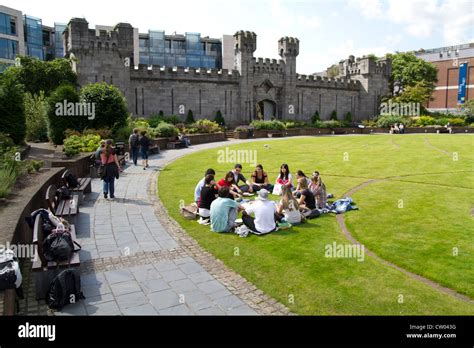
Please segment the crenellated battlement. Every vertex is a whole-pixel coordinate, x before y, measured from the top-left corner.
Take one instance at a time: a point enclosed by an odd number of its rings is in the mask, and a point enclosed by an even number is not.
[[[384,58],[377,60],[373,57],[365,56],[361,58],[356,59],[351,55],[348,59],[340,61],[339,66],[339,75],[343,76],[364,75],[389,76],[391,72],[391,63],[390,59]]]
[[[131,69],[131,78],[138,78],[145,79],[149,78],[168,79],[174,79],[179,80],[180,78],[185,79],[195,79],[196,81],[205,80],[213,80],[225,82],[233,82],[238,83],[240,79],[240,75],[237,70],[217,69],[194,68],[174,67],[159,66],[159,65],[150,66],[142,64]]]
[[[332,78],[310,75],[303,75],[297,74],[297,80],[298,86],[324,88],[342,89],[359,90],[360,87],[358,81],[342,78]]]
[[[253,60],[253,64],[256,72],[273,72],[283,73],[284,71],[285,62],[281,59],[279,60],[275,59],[263,58],[255,58],[254,56]]]

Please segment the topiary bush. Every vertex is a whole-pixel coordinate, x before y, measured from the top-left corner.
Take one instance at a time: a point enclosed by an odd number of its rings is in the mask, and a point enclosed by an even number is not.
[[[87,117],[81,117],[61,115],[56,107],[62,105],[65,101],[68,103],[75,103],[79,102],[79,96],[74,86],[70,85],[61,85],[53,91],[47,101],[48,109],[47,113],[48,119],[48,136],[51,141],[56,144],[62,144],[65,137],[64,133],[66,129],[71,129],[81,131],[85,126],[84,119],[87,120]]]
[[[214,121],[216,123],[220,126],[225,126],[225,120],[220,110],[219,109],[216,113],[216,115]]]
[[[338,120],[337,115],[337,111],[335,110],[333,110],[331,114],[330,119],[331,120],[337,121]]]
[[[316,124],[319,120],[320,122],[320,118],[319,111],[315,111],[315,112],[311,118],[311,124]]]
[[[348,126],[352,125],[352,116],[351,112],[347,112],[344,118],[344,122],[346,126]]]
[[[193,113],[191,109],[189,109],[187,114],[186,121],[187,124],[191,124],[195,122],[193,115]]]

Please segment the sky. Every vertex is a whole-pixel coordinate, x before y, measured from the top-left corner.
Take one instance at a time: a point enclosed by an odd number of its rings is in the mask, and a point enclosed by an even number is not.
[[[119,22],[128,22],[145,34],[149,30],[165,30],[168,35],[172,33],[199,32],[203,36],[220,38],[224,34],[233,34],[239,30],[248,30],[257,33],[257,50],[253,56],[278,59],[277,40],[284,36],[297,37],[300,41],[300,53],[297,59],[297,73],[310,74],[321,71],[352,54],[356,57],[371,54],[379,56],[389,53],[432,48],[474,42],[474,0],[282,0],[235,0],[229,1],[207,0],[189,1],[179,0],[155,1],[91,0],[72,1],[58,0],[2,0],[2,5],[17,9],[29,15],[41,18],[44,25],[52,26],[55,22],[66,23],[73,17],[85,17],[91,27],[98,25],[113,25]]]

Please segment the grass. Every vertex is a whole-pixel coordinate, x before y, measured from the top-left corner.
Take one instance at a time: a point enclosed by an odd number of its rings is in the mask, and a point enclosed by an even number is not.
[[[228,148],[238,150],[256,150],[258,159],[273,181],[282,162],[288,163],[292,173],[299,169],[308,173],[319,169],[329,191],[339,198],[352,188],[372,178],[395,177],[390,180],[370,184],[352,195],[360,210],[345,213],[346,224],[357,239],[381,257],[400,266],[474,298],[474,252],[473,221],[470,215],[473,206],[474,180],[473,136],[467,135],[434,135],[378,136],[373,135],[352,137],[310,137],[281,139],[269,142],[266,149],[263,142],[246,143]],[[308,223],[262,237],[252,235],[247,238],[240,238],[236,235],[211,233],[207,227],[182,218],[179,213],[179,201],[192,202],[194,185],[208,167],[214,168],[220,178],[234,163],[217,163],[218,149],[211,149],[185,156],[170,164],[161,172],[158,184],[159,195],[169,212],[193,238],[228,266],[298,314],[311,315],[474,315],[474,305],[462,301],[411,278],[367,256],[362,263],[353,258],[325,258],[325,245],[348,243],[341,231],[333,215],[325,215]],[[244,163],[244,173],[248,177],[252,168]],[[403,200],[404,208],[398,208],[399,199]],[[453,256],[453,248],[458,248],[458,256]],[[452,152],[456,153],[457,161],[453,160]],[[403,294],[403,303],[398,302]]]

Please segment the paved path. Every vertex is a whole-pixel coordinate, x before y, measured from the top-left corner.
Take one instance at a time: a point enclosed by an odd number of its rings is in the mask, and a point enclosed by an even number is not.
[[[92,190],[81,207],[76,226],[78,241],[83,246],[80,252],[82,289],[86,299],[75,304],[69,305],[55,315],[183,315],[191,314],[214,315],[288,314],[289,310],[266,295],[239,275],[228,269],[220,262],[207,253],[175,223],[170,225],[161,208],[157,209],[158,200],[154,197],[157,171],[175,159],[193,152],[223,145],[223,142],[193,146],[187,149],[165,151],[150,157],[150,168],[145,170],[140,166],[127,166],[116,184],[116,200],[104,200],[100,180],[93,179]],[[45,306],[32,300],[32,290],[27,292],[29,299],[25,314],[44,314]],[[166,229],[158,217],[157,210],[161,212],[161,220],[167,224]],[[233,140],[227,144],[233,144],[244,141]]]

